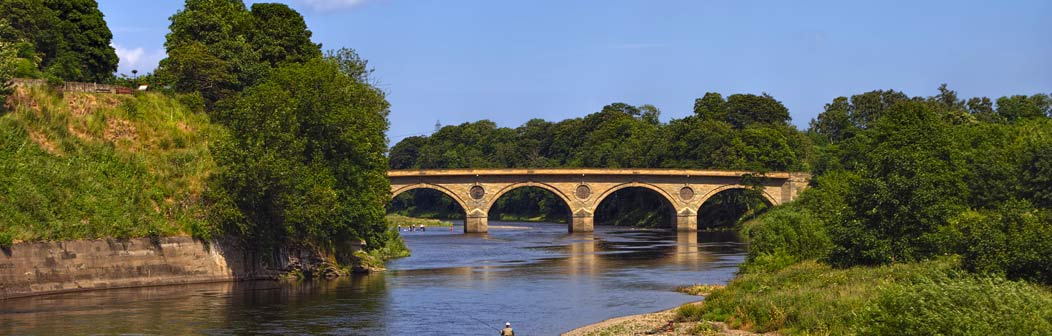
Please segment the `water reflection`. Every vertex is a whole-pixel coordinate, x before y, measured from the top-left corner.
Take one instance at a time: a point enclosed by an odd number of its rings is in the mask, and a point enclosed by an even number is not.
[[[87,333],[200,334],[330,334],[367,335],[411,333],[426,334],[475,335],[495,332],[491,329],[511,320],[521,334],[556,334],[579,326],[617,316],[661,310],[695,299],[672,291],[676,286],[694,283],[720,283],[729,280],[743,258],[742,246],[730,236],[708,233],[683,233],[601,227],[593,234],[566,234],[564,224],[524,223],[502,223],[492,226],[489,234],[460,234],[461,230],[404,233],[414,256],[389,263],[387,273],[328,281],[282,283],[274,282],[225,283],[84,292],[0,301],[0,334],[83,334]]]

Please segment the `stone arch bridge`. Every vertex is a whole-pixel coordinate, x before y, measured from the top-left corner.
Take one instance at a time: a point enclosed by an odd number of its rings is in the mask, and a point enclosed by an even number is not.
[[[749,188],[741,183],[744,176],[755,173],[735,171],[674,169],[612,169],[567,168],[563,169],[447,169],[425,170],[393,170],[388,172],[393,197],[410,190],[425,188],[437,190],[452,198],[465,210],[465,232],[486,232],[488,228],[488,212],[497,199],[509,191],[523,187],[538,187],[552,192],[565,202],[571,213],[569,232],[593,232],[593,215],[602,200],[619,190],[632,187],[644,188],[654,191],[670,203],[676,212],[673,217],[674,227],[681,231],[697,231],[697,212],[704,202],[717,193],[725,190]],[[762,183],[763,197],[773,206],[793,200],[809,183],[810,173],[772,172],[763,175]]]

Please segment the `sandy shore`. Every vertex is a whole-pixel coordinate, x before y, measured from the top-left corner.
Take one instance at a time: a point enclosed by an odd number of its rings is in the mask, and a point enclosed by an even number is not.
[[[675,322],[677,307],[659,312],[613,318],[594,324],[578,328],[563,334],[565,336],[607,336],[630,335],[732,335],[736,336],[753,335],[760,335],[750,332],[728,329],[725,324],[716,322]],[[699,301],[690,304],[703,304]]]

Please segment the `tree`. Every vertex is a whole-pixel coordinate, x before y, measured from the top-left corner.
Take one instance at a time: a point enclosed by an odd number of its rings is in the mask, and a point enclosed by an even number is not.
[[[390,152],[389,158],[391,169],[404,169],[419,168],[415,166],[419,161],[420,152],[422,148],[427,146],[428,138],[421,136],[414,136],[405,138],[394,146]]]
[[[876,90],[857,95],[851,96],[851,109],[849,113],[855,125],[860,129],[867,129],[883,115],[885,111],[895,104],[910,99],[904,93],[893,90]]]
[[[1022,173],[1020,177],[1025,196],[1032,200],[1035,205],[1045,208],[1052,208],[1052,139],[1052,135],[1046,132],[1043,136],[1043,140],[1040,136],[1035,136],[1036,140],[1027,145],[1022,156]],[[1047,128],[1050,123],[1044,123]]]
[[[727,97],[726,108],[728,112],[728,122],[738,128],[743,128],[748,125],[755,123],[776,124],[786,124],[791,120],[788,109],[782,103],[765,93],[759,96],[751,94],[735,94]]]
[[[869,131],[872,146],[863,150],[862,161],[857,167],[861,178],[857,186],[850,191],[847,199],[852,212],[843,222],[835,223],[831,231],[835,247],[829,257],[832,263],[840,266],[880,264],[921,260],[941,252],[936,231],[946,223],[948,218],[962,209],[968,194],[959,157],[947,132],[949,125],[929,102],[910,101],[897,103],[886,110]]]
[[[272,3],[256,3],[251,6],[252,27],[249,36],[249,42],[258,52],[262,61],[267,62],[273,67],[285,62],[292,62],[301,63],[321,56],[321,46],[310,40],[312,34],[301,15],[284,4]]]
[[[1047,95],[1037,94],[1032,96],[1018,95],[1007,97],[1002,97],[997,100],[997,114],[1009,122],[1013,122],[1017,120],[1039,118],[1048,116],[1052,106],[1052,99]]]
[[[858,128],[852,121],[850,113],[852,107],[847,97],[836,97],[833,102],[825,105],[825,111],[812,120],[809,125],[809,132],[820,136],[826,141],[832,143],[837,143],[852,137],[858,132]]]
[[[207,101],[209,106],[252,85],[265,75],[268,67],[261,62],[259,52],[249,43],[247,35],[252,29],[252,17],[241,0],[186,0],[184,8],[170,17],[170,31],[166,36],[165,46],[169,56],[159,63],[158,73],[167,78],[173,83],[179,92],[200,92]]]
[[[9,22],[15,32],[2,37],[9,41],[25,41],[25,47],[19,47],[19,57],[36,66],[41,70],[64,80],[103,82],[112,79],[119,61],[114,49],[110,44],[112,35],[95,0],[5,0],[0,3],[0,16]],[[20,70],[21,75],[36,75],[24,70]]]
[[[207,46],[196,42],[190,42],[168,50],[168,57],[162,61],[163,72],[170,77],[175,90],[182,92],[199,92],[209,102],[215,102],[225,97],[233,95],[240,87],[235,68],[231,62],[222,59],[207,50]]]
[[[101,82],[110,80],[117,69],[119,59],[114,49],[111,45],[112,35],[95,0],[44,0],[45,5],[57,15],[58,21],[57,31],[65,42],[51,58],[46,58],[42,65],[48,72],[67,80]]]
[[[273,243],[292,242],[330,248],[353,239],[365,239],[370,247],[379,248],[385,243],[384,207],[389,201],[389,187],[387,178],[386,139],[388,104],[382,92],[350,74],[341,71],[341,64],[353,60],[328,58],[312,60],[302,64],[290,63],[277,69],[258,85],[248,88],[238,99],[234,109],[217,111],[217,118],[230,129],[231,135],[214,148],[214,155],[221,170],[213,180],[213,212],[224,228],[247,239]]]
[[[26,52],[34,58],[40,59],[53,57],[58,53],[58,49],[65,44],[57,28],[59,24],[57,14],[44,5],[43,1],[37,0],[6,0],[0,2],[0,17],[10,25],[11,29],[3,31],[0,37],[5,41],[24,41],[29,43]]]
[[[953,219],[961,234],[959,241],[962,258],[961,263],[964,268],[975,272],[1001,274],[1011,279],[1022,279],[1052,285],[1052,255],[1046,252],[1052,249],[1052,211],[1036,209],[1028,201],[1012,200],[1001,204],[992,210],[979,212],[971,211],[965,212]]]
[[[726,102],[720,94],[715,92],[707,92],[703,97],[695,100],[693,113],[702,120],[711,120],[726,121],[728,113],[725,107]]]
[[[1003,122],[1003,119],[995,111],[993,107],[993,102],[987,97],[974,97],[967,100],[966,105],[969,112],[979,121],[988,123]]]
[[[948,88],[947,84],[943,83],[938,88],[939,94],[928,99],[931,102],[940,110],[946,120],[952,124],[966,124],[973,123],[977,121],[976,117],[967,110],[965,102],[959,99],[956,92]]]

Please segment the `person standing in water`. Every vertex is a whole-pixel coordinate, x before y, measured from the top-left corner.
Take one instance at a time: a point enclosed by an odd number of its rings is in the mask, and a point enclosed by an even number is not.
[[[500,333],[501,336],[514,336],[514,332],[510,325],[510,322],[506,322],[505,327]]]

